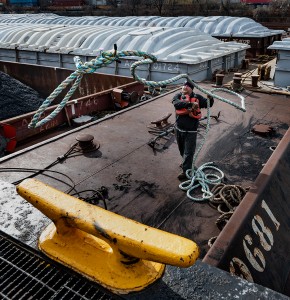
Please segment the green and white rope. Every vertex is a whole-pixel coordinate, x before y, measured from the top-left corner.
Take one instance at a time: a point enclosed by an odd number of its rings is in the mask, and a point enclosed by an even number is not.
[[[167,80],[157,82],[144,79],[135,74],[135,69],[142,64],[150,64],[155,62],[158,60],[155,56],[142,51],[135,50],[127,51],[119,51],[113,50],[111,51],[103,51],[100,56],[97,57],[88,62],[83,63],[77,55],[74,60],[77,70],[64,80],[50,95],[42,104],[33,117],[28,127],[31,128],[37,128],[52,120],[65,106],[67,102],[71,97],[79,85],[84,74],[94,73],[99,68],[103,67],[115,61],[119,61],[120,58],[131,56],[132,57],[143,57],[143,59],[132,64],[131,69],[131,73],[134,79],[150,87],[157,87],[170,84],[179,80],[185,78],[192,82],[195,87],[204,93],[212,96],[220,100],[230,104],[242,110],[245,110],[243,100],[242,101],[241,106],[231,101],[213,94],[213,93],[203,89],[190,79],[187,74],[182,74]],[[40,117],[51,103],[69,84],[73,84],[71,88],[57,107],[52,113],[39,121]],[[233,92],[236,95],[240,96]]]
[[[114,50],[110,51],[105,51],[101,53],[101,55],[92,60],[88,62],[83,63],[77,55],[74,59],[75,64],[77,69],[58,86],[42,104],[37,111],[33,117],[28,127],[31,128],[36,128],[42,126],[46,123],[52,120],[65,106],[67,102],[71,97],[80,84],[83,74],[87,74],[95,72],[97,69],[105,66],[119,60],[119,58],[131,56],[144,57],[144,61],[148,58],[152,62],[158,61],[156,57],[145,52],[135,50],[129,51],[119,51]],[[45,110],[51,103],[69,84],[73,84],[71,88],[57,107],[52,113],[39,121],[41,116]]]
[[[131,66],[131,74],[135,80],[141,82],[145,85],[152,87],[157,87],[171,84],[172,83],[178,81],[182,79],[186,79],[193,84],[193,86],[205,94],[213,97],[217,99],[233,106],[236,108],[241,110],[245,112],[246,110],[245,108],[244,97],[233,91],[227,89],[221,88],[216,88],[209,91],[205,89],[200,86],[194,81],[193,82],[187,74],[181,74],[170,79],[169,79],[162,81],[154,82],[156,81],[147,81],[146,79],[142,78],[135,74],[135,70],[139,65],[152,63],[156,61],[154,61],[149,59],[145,59],[134,63]],[[241,103],[240,105],[230,100],[224,98],[213,93],[216,91],[223,91],[231,94],[236,96],[240,99]]]
[[[224,174],[221,170],[211,164],[214,162],[208,162],[199,167],[196,171],[194,168],[186,171],[186,175],[189,180],[182,182],[179,186],[179,188],[187,192],[187,197],[194,201],[199,201],[197,202],[204,201],[210,199],[213,195],[210,189],[209,185],[214,185],[219,184],[224,176]],[[202,197],[194,197],[190,194],[196,189],[201,189]],[[207,173],[203,171],[207,169],[211,169],[217,171],[214,173]],[[220,173],[218,174],[215,173]]]

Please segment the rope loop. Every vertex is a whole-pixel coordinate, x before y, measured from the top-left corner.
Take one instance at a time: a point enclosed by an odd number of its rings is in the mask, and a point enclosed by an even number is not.
[[[216,225],[221,232],[225,227],[233,214],[235,210],[240,203],[244,197],[248,189],[238,185],[226,185],[223,183],[219,183],[213,187],[211,191],[213,195],[209,200],[209,205],[214,208],[218,210],[221,214],[216,221]],[[212,237],[208,242],[210,248],[217,237]]]
[[[226,185],[222,183],[220,183],[213,187],[211,191],[212,192],[212,196],[209,200],[212,207],[216,208],[219,212],[223,214],[228,213],[233,213],[235,209],[239,204],[242,200],[246,193],[246,189],[238,185]]]
[[[196,170],[187,170],[186,173],[188,180],[181,183],[178,187],[182,190],[187,191],[187,197],[194,201],[198,201],[199,202],[203,201],[208,200],[214,195],[210,190],[209,185],[215,185],[221,182],[224,177],[224,173],[219,169],[217,167],[213,166],[213,162],[209,162],[204,164]],[[193,197],[192,192],[199,188],[202,193],[202,197]],[[205,172],[205,170],[213,170],[217,172],[215,173]]]

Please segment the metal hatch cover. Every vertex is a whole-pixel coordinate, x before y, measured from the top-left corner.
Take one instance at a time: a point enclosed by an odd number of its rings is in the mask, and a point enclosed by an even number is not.
[[[96,285],[82,277],[77,275],[55,263],[51,263],[47,258],[44,259],[41,254],[21,243],[17,242],[11,237],[0,231],[0,261],[1,271],[0,294],[0,299],[35,299],[39,300],[44,299],[78,299],[82,300],[95,299],[104,299],[102,300],[118,299],[118,296],[112,296],[104,292]]]

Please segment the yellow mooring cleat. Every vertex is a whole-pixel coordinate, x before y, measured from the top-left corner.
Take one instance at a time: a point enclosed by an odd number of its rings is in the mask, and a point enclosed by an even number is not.
[[[199,254],[199,250],[196,244],[191,240],[147,226],[85,202],[62,192],[34,179],[26,179],[16,188],[19,194],[53,221],[43,232],[39,239],[39,249],[53,259],[80,273],[84,276],[98,283],[113,292],[119,294],[124,294],[135,291],[140,291],[161,277],[165,268],[164,263],[180,267],[189,267],[195,262]]]

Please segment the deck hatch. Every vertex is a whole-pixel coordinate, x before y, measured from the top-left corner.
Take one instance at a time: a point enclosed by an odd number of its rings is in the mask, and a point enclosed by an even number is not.
[[[33,250],[26,249],[27,246],[17,243],[12,239],[7,237],[4,233],[0,231],[0,281],[0,299],[15,299],[19,300],[24,299],[85,299],[103,299],[101,300],[115,299],[111,295],[106,294],[93,284],[85,279],[66,271],[65,269],[60,269],[50,263],[49,260],[45,260]]]

